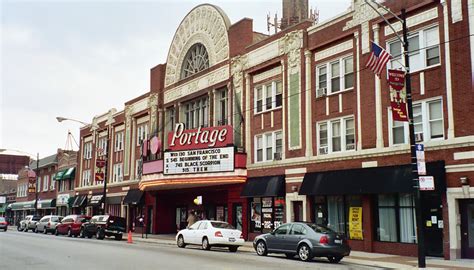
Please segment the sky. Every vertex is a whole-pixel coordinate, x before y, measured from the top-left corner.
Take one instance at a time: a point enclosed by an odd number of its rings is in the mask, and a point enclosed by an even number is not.
[[[210,3],[221,7],[233,23],[245,17],[253,19],[254,31],[268,34],[266,23],[267,14],[281,16],[281,0],[222,0],[218,1],[170,0],[127,1],[123,0],[45,0],[0,0],[0,148],[20,150],[35,157],[38,152],[41,158],[56,153],[58,148],[65,148],[68,131],[72,133],[78,143],[81,124],[70,121],[57,122],[56,117],[60,116],[91,123],[93,116],[107,112],[111,107],[122,111],[125,102],[149,91],[149,74],[151,68],[166,61],[167,53],[175,31],[186,14],[194,7],[203,3]],[[352,0],[309,0],[310,6],[320,11],[320,22],[329,19],[347,10]]]

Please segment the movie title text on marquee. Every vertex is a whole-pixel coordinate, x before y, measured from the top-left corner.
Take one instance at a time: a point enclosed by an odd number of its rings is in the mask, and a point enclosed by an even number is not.
[[[189,174],[202,173],[221,172],[234,171],[234,147],[225,147],[223,148],[200,149],[168,152],[164,153],[164,175],[179,174]]]
[[[197,149],[210,148],[225,147],[233,144],[233,130],[232,126],[224,126],[201,128],[189,130],[185,130],[185,127],[183,123],[177,123],[174,132],[170,132],[168,135],[168,148],[175,151],[178,150],[184,150]]]

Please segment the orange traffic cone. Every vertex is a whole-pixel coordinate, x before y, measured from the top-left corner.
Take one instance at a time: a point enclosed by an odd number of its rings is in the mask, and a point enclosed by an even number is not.
[[[131,244],[132,243],[133,243],[131,230],[129,230],[128,235],[127,243]]]

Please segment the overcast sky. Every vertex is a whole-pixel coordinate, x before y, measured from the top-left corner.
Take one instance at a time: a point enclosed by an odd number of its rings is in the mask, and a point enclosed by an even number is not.
[[[58,0],[42,1],[0,0],[1,21],[0,80],[0,148],[20,150],[42,157],[56,153],[57,148],[65,148],[68,130],[72,132],[78,142],[80,124],[72,122],[57,123],[55,116],[63,116],[91,123],[93,116],[107,111],[111,108],[123,109],[123,103],[149,91],[149,69],[166,61],[167,52],[176,29],[183,18],[195,6],[205,2],[190,0],[116,1],[108,0],[96,1],[86,0],[80,1]],[[281,18],[281,0],[248,1],[226,0],[214,1],[207,2],[220,6],[234,23],[244,17],[253,18],[255,31],[266,33],[266,15],[278,13]],[[310,6],[319,8],[321,20],[325,20],[345,11],[350,7],[351,0],[310,0]]]

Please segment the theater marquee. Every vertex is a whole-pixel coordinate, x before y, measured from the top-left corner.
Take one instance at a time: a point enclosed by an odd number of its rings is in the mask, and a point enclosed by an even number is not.
[[[181,174],[210,173],[217,172],[226,172],[234,170],[234,147],[225,147],[221,148],[200,149],[179,151],[165,152],[164,155],[164,175]]]

